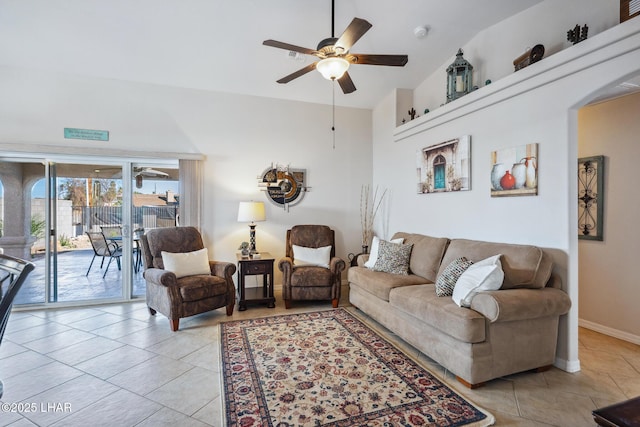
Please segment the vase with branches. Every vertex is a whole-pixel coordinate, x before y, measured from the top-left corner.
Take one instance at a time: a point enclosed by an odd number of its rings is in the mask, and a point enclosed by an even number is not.
[[[386,189],[380,193],[377,186],[373,191],[369,185],[363,185],[361,189],[360,210],[362,233],[362,247],[363,253],[367,253],[373,237],[373,228],[376,215],[386,194]]]

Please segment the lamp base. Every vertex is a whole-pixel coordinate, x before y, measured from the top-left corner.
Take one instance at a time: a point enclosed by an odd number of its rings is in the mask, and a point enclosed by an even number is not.
[[[251,255],[255,253],[256,253],[256,246],[255,231],[256,225],[255,223],[251,223],[250,225],[249,223],[250,231],[250,241],[249,252]]]

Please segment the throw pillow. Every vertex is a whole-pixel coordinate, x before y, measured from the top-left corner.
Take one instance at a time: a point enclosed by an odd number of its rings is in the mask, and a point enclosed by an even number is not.
[[[395,274],[404,275],[408,275],[410,258],[413,245],[398,244],[380,240],[379,243],[379,254],[374,266],[373,270]]]
[[[203,249],[195,251],[183,253],[174,253],[163,251],[161,253],[165,271],[166,270],[173,272],[176,276],[178,278],[195,275],[211,275],[207,248],[203,248]]]
[[[445,269],[440,276],[437,277],[435,285],[435,289],[437,296],[441,297],[444,296],[452,296],[456,283],[460,277],[473,263],[465,257],[460,257],[451,262]]]
[[[504,276],[500,260],[501,255],[499,254],[478,262],[470,266],[459,278],[454,287],[452,298],[460,307],[470,307],[473,297],[479,292],[485,290],[496,290],[501,288]]]
[[[294,262],[294,265],[299,266],[318,266],[326,268],[329,268],[331,248],[331,246],[327,246],[318,248],[312,248],[292,245]]]
[[[380,239],[375,235],[372,240],[371,248],[368,260],[364,264],[364,266],[372,270],[378,258],[379,250],[379,245]],[[391,243],[397,243],[399,244],[404,242],[404,238],[399,238],[390,240]]]

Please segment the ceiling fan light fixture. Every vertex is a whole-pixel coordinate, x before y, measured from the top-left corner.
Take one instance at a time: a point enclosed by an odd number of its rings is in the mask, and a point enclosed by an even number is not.
[[[348,61],[343,58],[339,57],[331,57],[323,59],[317,63],[316,68],[322,75],[325,79],[330,80],[336,80],[341,78],[348,69],[350,65]]]

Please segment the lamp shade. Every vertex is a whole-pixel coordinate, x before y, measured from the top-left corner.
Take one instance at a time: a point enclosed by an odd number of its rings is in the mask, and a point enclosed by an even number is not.
[[[237,222],[257,222],[266,220],[264,202],[240,202],[238,211],[238,215]]]
[[[316,68],[323,76],[325,79],[332,80],[340,79],[343,75],[348,69],[350,65],[348,61],[340,57],[330,57],[322,60],[317,63]]]

